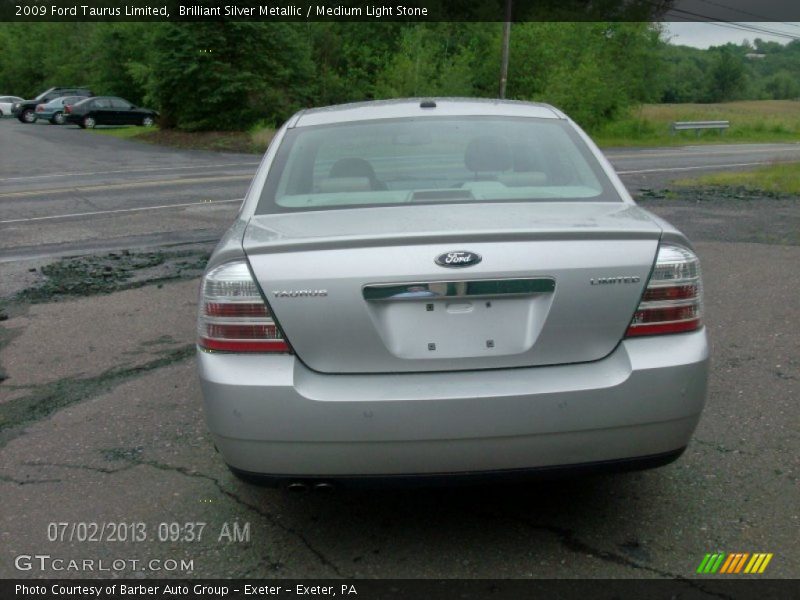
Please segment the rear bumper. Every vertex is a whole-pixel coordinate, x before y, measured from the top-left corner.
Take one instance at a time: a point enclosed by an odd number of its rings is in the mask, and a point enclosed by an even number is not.
[[[287,479],[337,478],[355,476],[463,476],[597,465],[635,459],[674,459],[687,444],[697,424],[705,400],[709,359],[705,330],[686,334],[626,340],[606,359],[584,364],[499,370],[391,375],[325,375],[311,371],[292,355],[243,355],[197,352],[207,422],[224,460],[238,471]]]
[[[301,484],[300,489],[328,489],[335,487],[352,489],[359,488],[395,488],[451,486],[468,486],[523,483],[534,481],[548,481],[561,478],[650,469],[666,465],[678,459],[686,448],[681,448],[674,451],[649,456],[552,466],[467,472],[401,475],[346,475],[320,476],[268,475],[250,472],[230,467],[239,477],[257,485],[289,488],[293,484]]]

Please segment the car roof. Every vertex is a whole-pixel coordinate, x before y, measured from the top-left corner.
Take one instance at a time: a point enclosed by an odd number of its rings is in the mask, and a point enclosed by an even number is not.
[[[550,105],[538,103],[493,99],[461,98],[408,98],[404,99],[383,100],[336,105],[305,110],[296,114],[290,126],[299,127],[369,120],[415,117],[451,116],[497,116],[565,119],[565,115]],[[423,107],[423,103],[435,103],[435,107]]]
[[[90,97],[82,95],[73,94],[71,95],[61,96],[53,99],[48,102],[48,104],[59,102],[63,102],[67,100],[72,99],[78,98],[82,100]]]

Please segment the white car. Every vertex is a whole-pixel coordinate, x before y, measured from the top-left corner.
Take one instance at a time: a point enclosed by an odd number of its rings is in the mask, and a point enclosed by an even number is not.
[[[10,116],[12,116],[12,110],[13,104],[17,102],[21,102],[23,99],[19,97],[13,96],[0,96],[0,118]]]

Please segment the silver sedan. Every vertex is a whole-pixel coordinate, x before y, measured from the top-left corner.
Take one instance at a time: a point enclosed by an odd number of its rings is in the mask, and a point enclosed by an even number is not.
[[[448,99],[356,103],[299,112],[278,131],[257,172],[237,218],[212,255],[202,283],[198,324],[198,361],[207,422],[223,459],[240,478],[298,489],[346,484],[521,478],[554,471],[658,467],[677,458],[686,447],[701,415],[706,393],[710,352],[702,319],[702,288],[699,261],[688,239],[668,223],[637,206],[597,147],[573,121],[552,106],[520,102]]]

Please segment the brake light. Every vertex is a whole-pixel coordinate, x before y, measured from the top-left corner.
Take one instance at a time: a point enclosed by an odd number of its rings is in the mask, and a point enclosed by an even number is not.
[[[64,105],[64,113],[66,114],[70,114],[72,111],[72,105]]]
[[[699,329],[702,325],[702,286],[699,260],[693,252],[682,246],[666,244],[659,247],[656,264],[640,303],[626,334],[627,337],[687,332]]]
[[[285,353],[292,351],[272,317],[269,308],[262,298],[245,261],[236,261],[219,266],[207,273],[203,279],[201,286],[199,314],[198,319],[198,346],[208,350],[235,352],[262,352]]]

